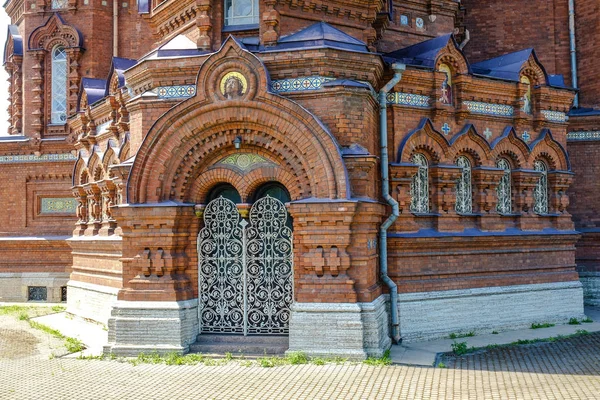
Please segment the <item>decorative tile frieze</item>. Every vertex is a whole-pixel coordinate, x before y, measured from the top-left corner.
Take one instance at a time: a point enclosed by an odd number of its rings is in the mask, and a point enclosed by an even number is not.
[[[177,86],[172,86],[158,87],[156,92],[159,99],[169,99],[188,98],[194,96],[196,93],[196,85],[175,85]]]
[[[39,156],[31,154],[29,155],[20,155],[0,156],[0,164],[19,163],[44,162],[55,162],[76,161],[77,157],[70,153],[63,154],[46,154]]]
[[[471,113],[490,115],[499,116],[505,116],[510,117],[514,115],[514,107],[507,105],[502,104],[488,103],[472,101],[464,101],[463,103]]]
[[[387,103],[390,104],[418,107],[430,107],[431,103],[431,97],[423,95],[399,92],[394,92],[392,93],[388,93],[387,98]]]
[[[75,198],[41,198],[41,205],[40,214],[75,214],[77,206],[77,202]]]
[[[600,140],[600,131],[576,131],[572,132],[567,133],[567,140],[571,141],[584,140]]]
[[[568,121],[568,117],[566,113],[557,111],[547,110],[543,110],[540,112],[544,115],[545,119],[551,122],[563,123]]]
[[[335,80],[335,78],[316,76],[312,76],[308,77],[304,77],[285,79],[271,81],[270,90],[275,93],[317,90],[322,89],[324,83]]]

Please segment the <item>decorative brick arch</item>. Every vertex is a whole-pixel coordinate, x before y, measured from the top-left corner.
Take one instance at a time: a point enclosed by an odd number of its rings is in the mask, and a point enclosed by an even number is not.
[[[540,134],[539,138],[531,144],[530,167],[533,168],[533,164],[536,159],[542,159],[546,160],[550,170],[570,171],[570,162],[565,150],[561,144],[554,140],[549,129],[543,129]]]
[[[468,62],[465,56],[454,39],[452,34],[451,35],[445,48],[441,50],[436,61],[435,65],[435,69],[438,70],[441,64],[445,64],[449,66],[452,70],[453,75],[462,74],[468,74],[470,71],[470,67]]]
[[[449,144],[445,137],[433,127],[431,120],[427,118],[423,118],[416,129],[407,135],[401,143],[398,151],[397,162],[410,162],[410,159],[414,153],[423,152],[427,153],[430,161],[434,164],[441,163],[449,159]]]
[[[128,182],[128,203],[133,204],[168,201],[186,202],[196,198],[190,189],[199,175],[210,166],[209,161],[218,155],[222,156],[235,151],[234,140],[240,136],[242,148],[258,149],[266,154],[306,189],[297,192],[293,187],[287,188],[297,196],[294,200],[311,197],[335,199],[349,199],[349,187],[347,173],[336,140],[317,118],[298,104],[268,91],[269,74],[260,60],[244,49],[234,39],[229,38],[217,53],[208,58],[199,71],[196,95],[174,107],[162,116],[149,131],[138,152]],[[232,75],[236,81],[229,88],[224,85]]]
[[[503,134],[491,143],[491,157],[494,161],[501,157],[503,157],[511,159],[514,168],[526,168],[528,161],[530,152],[529,147],[516,133],[513,127],[505,127]]]
[[[491,150],[487,141],[481,136],[477,132],[472,124],[468,124],[456,135],[449,141],[449,155],[450,161],[454,164],[456,158],[463,154],[468,154],[474,163],[474,166],[493,166],[490,162],[490,154]]]
[[[34,60],[32,81],[34,85],[33,92],[37,94],[32,102],[37,111],[33,120],[32,127],[34,134],[41,135],[46,132],[47,126],[50,121],[50,111],[49,106],[51,97],[51,91],[46,87],[50,81],[51,61],[50,53],[55,46],[62,45],[65,49],[68,57],[67,62],[68,69],[67,73],[68,79],[67,87],[68,107],[68,115],[75,113],[80,106],[79,91],[80,74],[79,69],[79,61],[83,50],[83,37],[77,29],[65,23],[58,13],[54,13],[45,24],[35,29],[28,38],[28,51],[34,55]]]

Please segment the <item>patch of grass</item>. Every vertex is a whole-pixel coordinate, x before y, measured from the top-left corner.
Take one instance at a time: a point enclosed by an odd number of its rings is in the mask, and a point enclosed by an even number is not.
[[[495,331],[490,332],[493,334],[499,334],[499,332],[494,330]]]
[[[582,323],[576,318],[570,318],[568,322],[569,325],[579,325]]]
[[[382,356],[378,358],[372,357],[370,357],[363,361],[364,364],[375,366],[384,366],[391,365],[392,361],[391,360],[390,354],[390,350],[386,350]]]
[[[556,325],[552,323],[532,323],[530,329],[537,329],[553,327]]]
[[[576,331],[576,335],[585,336],[585,335],[589,335],[589,332],[587,330],[579,329]]]
[[[66,311],[66,307],[58,305],[54,305],[56,306],[52,306],[51,309],[53,312],[57,313]]]
[[[27,311],[32,308],[27,306],[21,306],[14,305],[10,306],[4,306],[0,307],[0,315],[16,315],[21,313],[22,312],[27,312]]]
[[[66,337],[65,340],[65,345],[69,353],[73,353],[80,352],[85,349],[85,345],[79,340],[75,338],[70,337]]]
[[[308,357],[305,353],[301,352],[291,352],[286,355],[286,359],[290,362],[289,363],[293,365],[306,364],[310,361]]]
[[[447,368],[447,366],[442,362],[440,362],[437,364],[437,368],[442,368],[440,369]]]
[[[586,318],[582,319],[581,322],[584,323],[591,323],[595,322],[589,317],[587,315]]]
[[[475,332],[473,331],[469,331],[471,332],[463,333],[452,333],[447,337],[450,339],[456,339],[460,338],[471,337],[475,336]]]
[[[65,337],[59,331],[42,324],[39,323],[35,321],[29,320],[29,324],[32,328],[40,330],[53,336],[60,339],[64,339]]]
[[[454,354],[458,356],[466,354],[474,350],[474,348],[469,349],[467,345],[467,342],[456,342],[456,341],[452,343],[451,347]]]
[[[19,314],[18,319],[24,321],[29,319],[29,314],[25,311],[21,311]]]
[[[488,350],[492,350],[500,347],[500,345],[496,344],[489,344],[491,345],[487,345],[486,348]]]
[[[311,363],[315,365],[325,365],[326,363],[326,361],[324,359],[319,357],[315,357],[310,360]]]

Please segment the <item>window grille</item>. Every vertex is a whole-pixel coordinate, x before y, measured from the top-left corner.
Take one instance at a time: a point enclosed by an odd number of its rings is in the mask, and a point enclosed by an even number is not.
[[[411,184],[411,198],[410,211],[416,213],[425,213],[429,212],[429,199],[428,176],[428,165],[427,158],[422,154],[418,153],[413,155],[412,160],[411,158],[412,163],[419,166],[418,172],[413,176]]]
[[[534,162],[534,170],[542,173],[534,189],[534,212],[538,214],[548,214],[548,192],[547,175],[548,169],[545,163],[539,160]]]
[[[501,214],[510,214],[512,211],[511,174],[511,170],[510,163],[505,159],[499,159],[496,164],[497,168],[503,169],[504,173],[497,187],[497,191],[498,203],[496,209]]]
[[[51,105],[51,124],[65,124],[67,120],[67,55],[65,49],[60,46],[53,48],[52,55],[52,66],[51,71],[52,75],[51,80],[51,94],[52,98]]]
[[[258,0],[225,0],[225,26],[244,25],[253,25],[259,23],[259,19]]]
[[[471,175],[471,164],[468,158],[461,156],[456,160],[456,165],[462,168],[461,177],[457,180],[456,195],[456,201],[455,208],[458,213],[465,214],[472,214],[472,198]]]
[[[51,5],[52,9],[63,9],[68,7],[68,0],[52,0],[52,4]]]

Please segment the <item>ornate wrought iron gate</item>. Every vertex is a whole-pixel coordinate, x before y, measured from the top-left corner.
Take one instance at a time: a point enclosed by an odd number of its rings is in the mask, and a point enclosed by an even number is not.
[[[209,203],[204,212],[205,227],[200,231],[198,238],[199,278],[199,316],[201,333],[268,334],[287,334],[289,330],[290,305],[293,299],[293,265],[292,232],[286,225],[288,215],[283,203],[274,198],[267,196],[255,202],[250,211],[249,221],[242,219],[234,203],[227,199],[220,197]]]

